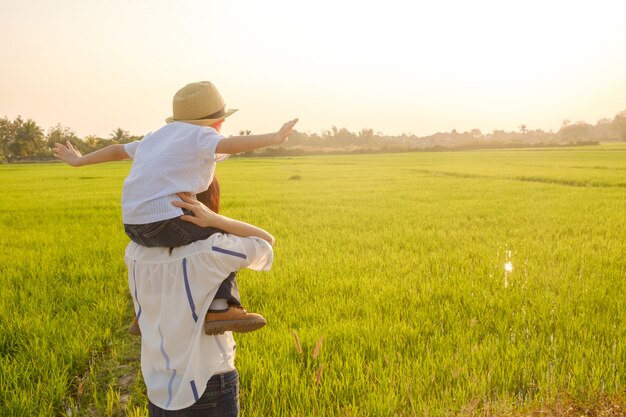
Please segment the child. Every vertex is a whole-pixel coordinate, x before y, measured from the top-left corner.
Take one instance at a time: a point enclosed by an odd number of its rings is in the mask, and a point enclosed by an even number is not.
[[[225,138],[219,134],[224,119],[234,113],[236,109],[227,110],[220,94],[212,83],[205,81],[188,84],[177,92],[173,100],[173,116],[166,119],[167,124],[156,131],[145,136],[142,140],[124,144],[111,145],[83,156],[67,141],[67,146],[56,144],[54,152],[56,157],[73,166],[79,166],[133,158],[133,165],[124,183],[122,198],[123,221],[126,233],[136,243],[145,246],[176,247],[207,238],[218,230],[210,228],[203,228],[181,218],[185,212],[171,203],[181,199],[175,194],[185,192],[196,194],[205,191],[212,181],[216,163],[226,158],[228,154],[250,151],[267,146],[283,143],[293,132],[297,119],[285,123],[278,132],[261,135],[238,136]],[[227,331],[243,332],[256,330],[266,323],[262,316],[248,312],[240,306],[234,273],[223,282],[206,317],[205,334],[217,334]]]

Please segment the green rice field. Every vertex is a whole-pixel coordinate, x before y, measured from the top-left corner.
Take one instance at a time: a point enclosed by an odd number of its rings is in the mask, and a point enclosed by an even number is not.
[[[483,416],[572,415],[626,415],[626,143],[586,147],[277,158],[234,158],[219,165],[216,171],[222,187],[222,213],[264,227],[276,237],[276,259],[271,272],[242,271],[238,280],[246,307],[267,317],[268,325],[260,331],[236,336],[242,416]],[[0,166],[0,416],[148,416],[138,360],[140,340],[125,333],[133,314],[122,253],[128,241],[121,225],[120,195],[131,162],[74,168],[59,163]]]

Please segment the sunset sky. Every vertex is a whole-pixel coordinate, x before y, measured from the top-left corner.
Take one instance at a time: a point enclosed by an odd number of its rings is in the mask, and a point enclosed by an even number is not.
[[[0,116],[32,118],[45,130],[59,123],[72,128],[80,137],[91,134],[107,137],[118,126],[138,135],[157,129],[171,113],[172,95],[187,82],[209,80],[217,86],[229,107],[241,109],[224,124],[224,133],[231,134],[247,128],[258,134],[276,130],[287,119],[300,117],[298,130],[316,132],[336,126],[355,131],[368,127],[386,134],[414,133],[422,136],[440,131],[480,129],[486,133],[494,129],[517,130],[522,123],[531,129],[558,130],[564,119],[594,123],[626,109],[626,4],[622,1],[490,1],[366,1],[321,0],[302,2],[278,0],[167,1],[159,0],[112,0],[105,3],[73,0],[0,0],[0,42],[3,48],[0,69]]]

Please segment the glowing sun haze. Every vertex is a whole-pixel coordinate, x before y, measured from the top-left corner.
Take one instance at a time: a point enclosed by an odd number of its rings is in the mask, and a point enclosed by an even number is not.
[[[33,118],[44,130],[59,123],[76,131],[79,136],[95,134],[106,138],[117,126],[139,135],[158,128],[171,113],[171,96],[190,81],[211,80],[216,84],[229,107],[241,109],[223,126],[226,134],[248,129],[256,133],[274,130],[291,117],[300,117],[299,130],[316,132],[334,125],[356,131],[366,127],[388,134],[413,133],[424,135],[439,131],[480,129],[487,133],[494,129],[517,130],[522,123],[532,129],[557,130],[564,119],[594,123],[626,109],[626,4],[621,1],[433,1],[425,2],[388,0],[383,2],[323,0],[313,2],[233,0],[223,1],[111,1],[107,2],[22,0],[20,2],[0,1],[0,40],[4,57],[0,70],[0,116]]]

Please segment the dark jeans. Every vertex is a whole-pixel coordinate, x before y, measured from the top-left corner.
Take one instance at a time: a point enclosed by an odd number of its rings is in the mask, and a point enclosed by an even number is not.
[[[124,224],[125,231],[132,241],[140,245],[148,247],[172,247],[183,246],[199,240],[206,239],[215,233],[221,233],[221,230],[214,228],[202,228],[190,222],[184,221],[179,218],[175,218],[148,224],[132,225]],[[236,273],[232,272],[221,284],[215,297],[221,299],[226,299],[230,305],[241,305],[240,297],[236,277]],[[192,214],[187,211],[186,214]]]
[[[237,370],[213,376],[208,382],[205,391],[198,401],[191,406],[180,410],[163,410],[148,401],[148,407],[149,417],[236,417],[239,413],[239,383]]]

